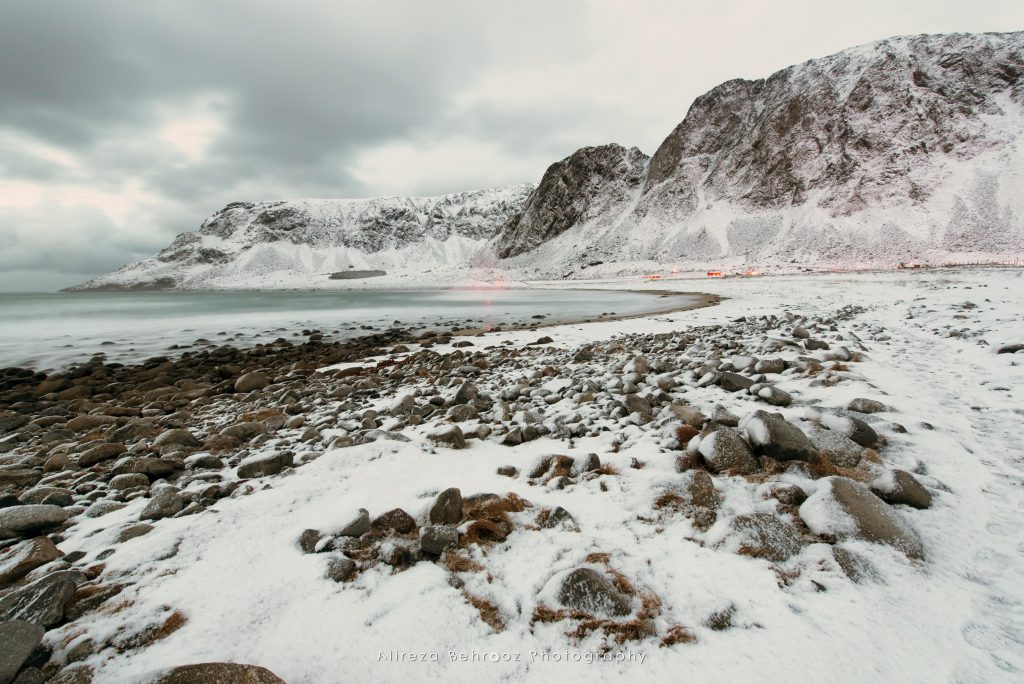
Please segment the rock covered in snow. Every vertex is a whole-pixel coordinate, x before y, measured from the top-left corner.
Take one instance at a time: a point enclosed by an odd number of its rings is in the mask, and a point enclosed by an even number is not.
[[[611,581],[593,569],[584,567],[573,570],[564,577],[558,589],[557,599],[563,606],[594,614],[616,617],[626,616],[632,612],[628,597],[618,590]]]
[[[853,538],[890,545],[912,558],[923,558],[924,547],[916,532],[888,505],[863,485],[845,477],[829,477],[819,481],[817,488],[800,507],[800,515],[810,530],[818,534],[831,535],[839,539]]]

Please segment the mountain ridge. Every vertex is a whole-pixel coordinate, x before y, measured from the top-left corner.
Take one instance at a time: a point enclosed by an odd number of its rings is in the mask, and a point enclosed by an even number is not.
[[[868,43],[782,69],[763,79],[731,79],[695,99],[683,118],[650,157],[638,149],[612,144],[584,147],[549,167],[538,184],[428,198],[382,198],[366,200],[308,200],[230,205],[205,221],[198,232],[183,234],[158,255],[83,284],[82,289],[172,280],[175,287],[223,287],[231,277],[261,285],[276,282],[268,273],[290,273],[286,280],[316,286],[325,270],[359,268],[424,272],[475,267],[510,271],[522,277],[572,277],[596,262],[627,264],[830,264],[890,267],[901,261],[944,261],[967,255],[981,259],[1024,255],[1024,199],[1016,190],[1024,179],[1024,32],[898,36]],[[350,205],[363,207],[354,220],[340,219]]]

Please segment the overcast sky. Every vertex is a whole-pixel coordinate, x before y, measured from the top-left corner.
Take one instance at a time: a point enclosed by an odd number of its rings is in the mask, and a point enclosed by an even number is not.
[[[539,180],[546,166],[585,145],[615,142],[653,152],[699,94],[732,77],[760,78],[791,64],[895,34],[1024,29],[1024,3],[1019,0],[932,0],[624,2],[525,1],[285,2],[14,0],[2,4],[0,23],[0,290],[55,290],[152,254],[231,200],[431,194]]]

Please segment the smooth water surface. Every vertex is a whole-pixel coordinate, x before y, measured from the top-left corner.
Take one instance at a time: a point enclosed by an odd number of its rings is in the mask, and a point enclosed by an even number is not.
[[[378,331],[397,325],[415,329],[432,328],[504,326],[542,321],[582,320],[606,314],[632,315],[689,303],[693,299],[678,295],[669,300],[644,293],[613,291],[501,289],[452,289],[421,291],[75,293],[0,293],[0,365],[50,369],[82,361],[102,351],[110,361],[136,361],[147,357],[201,348],[212,343],[248,346],[282,337],[301,338],[302,329],[319,329],[332,340],[371,333],[359,326],[371,326]]]

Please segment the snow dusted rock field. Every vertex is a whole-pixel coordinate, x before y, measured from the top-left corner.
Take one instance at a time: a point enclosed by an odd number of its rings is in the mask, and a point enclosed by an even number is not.
[[[312,330],[306,343],[216,350],[129,367],[91,363],[48,377],[7,368],[1,386],[0,632],[0,680],[68,682],[155,681],[571,681],[846,681],[1019,682],[1024,664],[1024,543],[1021,444],[1024,277],[1014,269],[724,280],[699,285],[725,298],[717,306],[635,319],[463,336],[392,331],[338,344]],[[659,282],[666,289],[695,290],[692,280]],[[634,281],[605,281],[593,288],[635,287]]]

